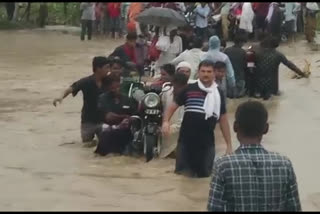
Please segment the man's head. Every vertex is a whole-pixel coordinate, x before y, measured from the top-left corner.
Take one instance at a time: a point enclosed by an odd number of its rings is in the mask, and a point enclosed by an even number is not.
[[[200,49],[203,47],[203,40],[197,37],[193,36],[190,40],[189,45],[191,49],[195,48]]]
[[[221,81],[222,81],[222,80],[224,77],[226,73],[226,64],[224,62],[218,61],[214,64],[214,66],[215,76],[216,80]]]
[[[97,56],[93,58],[92,65],[94,74],[98,77],[101,78],[105,77],[110,70],[110,62],[106,57],[102,56]]]
[[[240,33],[239,35],[234,38],[234,44],[239,47],[241,47],[245,44],[247,40],[247,36],[243,33]]]
[[[172,78],[175,72],[175,66],[171,64],[164,64],[164,65],[160,67],[160,75],[161,75],[160,79],[164,82],[171,82],[172,80]]]
[[[207,2],[201,2],[201,6],[204,7],[206,6]]]
[[[203,60],[205,61],[200,62],[199,66],[198,75],[199,79],[204,85],[208,87],[212,85],[213,81],[215,80],[214,63],[212,61],[208,60]]]
[[[129,32],[126,37],[127,43],[129,45],[132,47],[135,47],[137,39],[137,33],[135,32]]]
[[[112,59],[111,62],[110,66],[111,68],[111,73],[116,74],[120,76],[122,74],[123,70],[123,63],[121,59],[117,57],[116,57]]]
[[[120,77],[118,75],[114,74],[110,74],[103,79],[102,84],[105,91],[108,92],[112,93],[115,97],[116,96],[120,95]]]
[[[262,103],[255,101],[248,101],[241,104],[237,109],[235,115],[234,130],[237,134],[238,140],[242,143],[256,143],[261,141],[263,135],[267,133],[269,128],[268,119],[268,113],[265,107]]]
[[[261,40],[260,46],[264,48],[269,48],[274,49],[278,47],[280,42],[281,41],[277,38],[273,36],[270,35],[268,36],[262,41]]]
[[[189,79],[191,74],[191,68],[192,70],[190,63],[189,63],[185,61],[184,61],[182,62],[181,62],[177,65],[176,70],[177,73],[182,73],[186,75],[187,79]]]
[[[172,83],[174,88],[173,91],[174,96],[177,96],[188,84],[188,78],[185,74],[177,72],[173,77]]]

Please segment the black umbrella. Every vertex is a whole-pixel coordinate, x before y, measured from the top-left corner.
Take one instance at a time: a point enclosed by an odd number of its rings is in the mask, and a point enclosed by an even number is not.
[[[152,7],[147,9],[142,12],[136,17],[136,21],[142,24],[158,26],[160,27],[165,26],[177,26],[175,27],[185,26],[187,23],[184,16],[174,10],[167,8],[156,7]]]

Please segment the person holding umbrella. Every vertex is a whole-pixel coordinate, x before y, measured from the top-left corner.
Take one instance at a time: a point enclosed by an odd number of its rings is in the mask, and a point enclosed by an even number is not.
[[[156,45],[156,47],[161,53],[155,65],[156,71],[156,73],[159,73],[160,69],[161,66],[165,64],[169,63],[179,55],[182,51],[182,41],[181,37],[177,35],[177,29],[176,27],[172,27],[168,26],[170,27],[166,27],[164,31],[164,35],[159,37],[159,39]],[[167,35],[167,32],[169,32],[169,35]]]

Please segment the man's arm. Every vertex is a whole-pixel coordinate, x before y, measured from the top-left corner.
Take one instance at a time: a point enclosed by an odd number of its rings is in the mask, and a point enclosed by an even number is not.
[[[221,131],[225,140],[227,147],[226,154],[230,154],[232,153],[232,149],[231,138],[229,122],[228,121],[227,115],[226,113],[222,115],[221,114],[219,122]]]
[[[168,108],[167,109],[167,110],[164,115],[162,127],[162,131],[164,135],[168,135],[170,131],[170,124],[169,122],[172,116],[177,109],[178,109],[179,105],[174,102],[171,104],[170,104]]]
[[[286,200],[285,211],[288,211],[297,212],[301,211],[301,205],[299,196],[298,187],[296,180],[296,176],[290,160],[290,166],[288,171],[289,181],[287,187],[287,195]]]
[[[225,62],[226,64],[227,75],[226,73],[227,81],[227,82],[231,84],[230,86],[233,87],[235,87],[235,79],[234,70],[231,62],[229,58],[228,56]]]
[[[73,88],[72,87],[68,87],[70,88],[67,88],[59,98],[54,99],[53,104],[55,106],[57,106],[57,103],[62,103],[62,100],[67,97],[67,96],[73,92]]]
[[[171,61],[171,64],[175,65],[175,66],[181,62],[184,61],[184,54],[187,50],[186,51],[182,53],[177,57]]]
[[[125,119],[129,118],[129,116],[127,115],[121,115],[111,112],[109,112],[105,114],[105,119],[104,117],[105,122],[109,125],[118,125],[120,123]]]
[[[281,62],[285,65],[290,69],[299,75],[305,77],[305,73],[302,72],[294,63],[290,61],[283,55],[282,56]]]
[[[225,187],[224,179],[220,169],[219,170],[218,161],[214,164],[212,178],[210,185],[209,195],[207,207],[207,210],[213,212],[224,212],[225,210],[225,202],[223,199],[224,195]]]

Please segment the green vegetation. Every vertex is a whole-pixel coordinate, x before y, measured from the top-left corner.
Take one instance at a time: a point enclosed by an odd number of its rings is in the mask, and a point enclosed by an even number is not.
[[[0,3],[0,30],[5,29],[15,29],[35,27],[39,27],[39,18],[40,16],[39,11],[41,3],[35,2],[29,3],[25,2],[23,3],[19,3],[19,8],[17,16],[15,21],[7,21],[7,15],[6,10],[3,3]],[[80,8],[79,10],[80,2],[66,2],[64,3],[45,3],[48,9],[48,17],[46,21],[46,25],[63,25],[80,26]],[[28,9],[28,4],[30,8]]]

